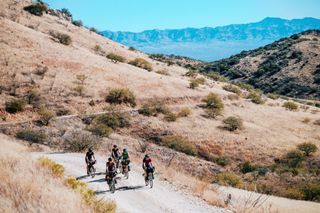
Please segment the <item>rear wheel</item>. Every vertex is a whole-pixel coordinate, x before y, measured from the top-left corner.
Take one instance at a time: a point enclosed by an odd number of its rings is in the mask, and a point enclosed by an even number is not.
[[[148,177],[150,188],[153,188],[153,174],[151,173],[149,173]]]

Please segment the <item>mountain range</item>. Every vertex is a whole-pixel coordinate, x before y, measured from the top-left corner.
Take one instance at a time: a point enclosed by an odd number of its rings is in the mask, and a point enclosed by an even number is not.
[[[101,33],[105,36],[124,45],[131,46],[148,53],[154,53],[171,54],[185,56],[200,60],[211,61],[225,58],[238,53],[244,50],[250,50],[273,42],[281,38],[290,36],[297,33],[312,29],[320,29],[320,19],[312,18],[307,18],[287,20],[280,18],[272,18],[268,17],[259,22],[246,24],[236,24],[217,27],[192,28],[163,30],[147,30],[139,33],[129,32],[122,32],[102,31]]]

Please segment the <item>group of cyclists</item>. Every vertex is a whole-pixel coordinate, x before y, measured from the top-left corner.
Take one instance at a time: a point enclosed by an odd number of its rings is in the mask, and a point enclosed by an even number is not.
[[[122,152],[120,152],[120,150],[117,145],[113,145],[113,147],[111,151],[111,156],[107,158],[106,167],[106,174],[105,179],[111,178],[115,178],[118,173],[118,171],[123,174],[126,178],[129,178],[128,173],[130,170],[130,159],[129,154],[126,148],[123,148]],[[152,160],[148,154],[145,154],[145,155],[142,161],[142,167],[145,172],[144,175],[145,177],[146,185],[149,184],[147,180],[149,176],[149,174],[152,174],[152,179],[153,177],[154,167],[152,164]],[[95,173],[94,164],[97,162],[92,148],[89,148],[87,152],[85,157],[85,161],[87,165],[87,175],[90,175],[92,169],[94,174]],[[116,179],[114,179],[114,180],[116,184]]]

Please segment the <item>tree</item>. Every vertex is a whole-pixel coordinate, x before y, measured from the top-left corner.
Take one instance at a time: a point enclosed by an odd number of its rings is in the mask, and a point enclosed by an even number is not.
[[[297,146],[297,147],[300,151],[304,152],[305,156],[310,156],[310,154],[316,152],[318,149],[316,145],[308,142],[304,142],[306,143],[302,143]]]

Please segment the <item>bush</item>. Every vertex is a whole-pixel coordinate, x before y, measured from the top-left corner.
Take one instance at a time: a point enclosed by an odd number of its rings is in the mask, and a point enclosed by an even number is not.
[[[318,120],[315,120],[313,124],[316,125],[320,125],[320,119],[316,119]]]
[[[106,56],[106,57],[111,60],[118,62],[123,62],[121,63],[125,62],[125,58],[119,55],[113,54],[115,53],[111,53]]]
[[[90,31],[98,34],[99,33],[97,29],[93,27],[90,27],[89,29]]]
[[[288,110],[293,111],[297,111],[298,109],[298,105],[293,102],[288,101],[289,102],[285,102],[283,105],[283,107],[284,107]]]
[[[316,145],[311,143],[305,142],[306,143],[302,143],[297,146],[297,147],[300,151],[304,152],[305,156],[310,156],[310,154],[316,152],[318,149]]]
[[[242,89],[246,90],[250,92],[254,90],[254,87],[248,84],[242,83],[236,83],[236,85]]]
[[[177,115],[175,113],[171,112],[167,112],[164,117],[164,120],[168,122],[173,122],[177,120]]]
[[[216,158],[215,158],[214,162],[221,166],[226,166],[230,164],[231,160],[228,156],[220,156]]]
[[[293,188],[289,188],[287,189],[286,189],[284,193],[284,197],[288,197],[287,198],[300,200],[304,198],[304,194],[303,191],[299,190],[301,189]]]
[[[73,20],[72,23],[73,24],[76,26],[81,27],[83,26],[83,22],[80,20]]]
[[[61,32],[50,31],[49,34],[53,37],[59,41],[59,43],[66,45],[70,45],[72,42],[72,40],[70,36],[66,34],[60,33]]]
[[[205,103],[205,107],[206,111],[208,117],[213,118],[221,114],[224,107],[223,103],[221,99],[218,95],[213,93],[210,93],[201,101]]]
[[[41,3],[38,3],[34,5],[30,5],[23,8],[26,11],[34,15],[38,16],[42,16],[44,11],[45,13],[48,9],[46,5]]]
[[[95,136],[88,132],[77,130],[75,130],[71,132],[67,132],[64,136],[64,143],[63,143],[65,151],[77,152],[81,152],[91,147],[96,149],[97,148],[101,145],[101,142],[98,137]]]
[[[42,76],[48,71],[48,67],[44,66],[46,67],[44,67],[39,66],[35,69],[34,74],[41,76]]]
[[[205,78],[201,77],[202,78],[191,79],[189,85],[189,86],[191,89],[195,89],[197,87],[201,84],[204,84],[205,82]]]
[[[46,135],[44,133],[37,130],[34,130],[28,129],[26,130],[21,130],[16,133],[16,137],[22,140],[24,140],[33,143],[43,143],[46,139]]]
[[[38,111],[38,113],[40,116],[40,120],[38,120],[42,123],[40,124],[47,125],[48,125],[50,121],[54,116],[54,113],[51,111],[43,107]]]
[[[209,72],[207,75],[208,77],[216,81],[225,82],[227,81],[227,79],[219,74],[220,73],[215,72],[211,71],[213,72]]]
[[[240,171],[244,174],[252,172],[256,170],[258,168],[250,163],[251,162],[246,161],[245,163],[241,165],[241,167]]]
[[[227,85],[223,86],[223,89],[229,92],[236,93],[234,94],[240,95],[241,93],[240,89],[238,87],[228,84],[230,85]]]
[[[26,104],[24,100],[20,99],[17,99],[13,100],[5,102],[5,109],[7,112],[12,114],[23,111]]]
[[[197,150],[194,144],[179,136],[166,136],[161,138],[161,144],[177,151],[183,152],[184,153],[188,155],[195,156],[197,155]]]
[[[107,127],[114,129],[118,128],[122,128],[130,126],[130,116],[129,114],[125,112],[121,112],[116,109],[112,108],[110,108],[108,113],[100,115],[94,118],[93,123],[93,124],[98,125],[104,125]]]
[[[27,93],[26,97],[28,104],[30,104],[34,106],[35,107],[39,107],[41,98],[40,93],[36,90],[31,90]]]
[[[168,70],[166,69],[163,69],[156,71],[157,74],[164,75],[168,76],[169,74]]]
[[[249,92],[251,93],[247,96],[247,100],[248,99],[252,100],[250,101],[256,104],[263,104],[264,102],[264,101],[259,93],[254,92]]]
[[[136,99],[134,95],[129,89],[125,88],[116,88],[110,90],[109,93],[106,98],[106,102],[113,104],[127,104],[133,107],[137,106],[136,105]]]
[[[130,46],[129,49],[131,51],[136,51],[136,49],[134,47]]]
[[[304,160],[304,156],[303,155],[300,151],[297,150],[293,150],[291,151],[286,154],[286,159],[288,164],[291,168],[295,168],[299,167],[303,160]]]
[[[189,88],[194,89],[198,87],[199,87],[199,82],[195,80],[197,79],[191,79],[189,82]]]
[[[47,168],[55,175],[59,176],[63,176],[64,174],[64,170],[65,170],[63,166],[57,163],[56,163],[48,158],[46,157],[41,157],[37,159],[38,163],[42,166]]]
[[[217,183],[221,185],[225,185],[235,187],[239,187],[243,184],[242,183],[239,177],[236,175],[232,173],[228,172],[222,172],[215,175],[213,182]]]
[[[145,69],[149,71],[152,71],[152,66],[149,62],[142,58],[136,58],[136,59],[129,62],[129,64],[140,68]]]
[[[231,116],[223,120],[224,126],[227,130],[232,131],[238,130],[243,128],[243,122],[241,118],[233,116]]]
[[[303,188],[304,198],[306,200],[317,202],[320,202],[320,184],[310,184],[308,185]]]
[[[113,129],[104,124],[94,124],[92,125],[88,128],[88,131],[92,132],[92,134],[103,137],[107,137],[112,133]]]
[[[183,108],[178,112],[177,116],[180,117],[189,117],[187,116],[191,115],[192,112],[191,111],[189,108]]]
[[[156,116],[160,113],[166,114],[168,111],[168,110],[164,103],[156,99],[152,99],[150,100],[149,100],[145,103],[142,106],[138,111],[139,113],[144,115],[147,116]]]
[[[268,96],[267,97],[274,100],[279,99],[279,95],[274,94],[270,93],[266,95]]]

